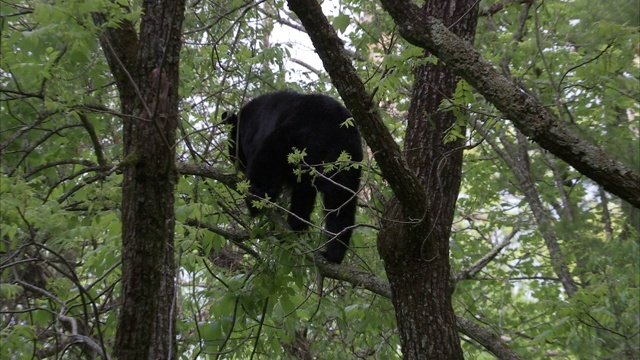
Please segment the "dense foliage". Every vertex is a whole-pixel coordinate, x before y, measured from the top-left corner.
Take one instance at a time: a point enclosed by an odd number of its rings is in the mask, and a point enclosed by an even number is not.
[[[386,296],[360,288],[358,283],[319,277],[311,255],[324,241],[319,230],[302,237],[286,232],[278,212],[269,215],[270,221],[248,218],[242,196],[247,188],[226,155],[227,138],[219,120],[224,111],[237,109],[253,96],[283,88],[337,95],[311,48],[302,27],[283,1],[211,1],[189,1],[184,26],[180,76],[181,118],[177,143],[179,180],[176,191],[175,257],[178,264],[177,333],[180,358],[401,358],[393,307]],[[1,22],[0,119],[0,336],[2,352],[11,358],[38,357],[71,358],[101,356],[112,352],[119,303],[121,248],[120,206],[123,159],[122,123],[115,84],[96,35],[127,20],[138,21],[141,12],[137,1],[76,0],[63,2],[16,1],[0,3]],[[640,358],[640,210],[605,192],[601,187],[526,138],[463,80],[453,98],[441,107],[458,115],[459,125],[450,129],[451,138],[467,138],[462,189],[458,202],[450,260],[456,285],[453,301],[456,313],[493,331],[523,358]],[[540,100],[576,132],[634,170],[640,171],[640,67],[638,2],[634,0],[598,1],[490,1],[482,1],[475,47],[502,72]],[[347,0],[324,5],[367,87],[383,111],[387,127],[399,144],[403,144],[414,66],[436,60],[401,39],[393,22],[375,1]],[[392,195],[371,155],[365,159],[359,213],[346,265],[380,278],[386,276],[375,247],[383,203]],[[491,358],[490,352],[468,337],[461,336],[467,358]],[[101,11],[109,21],[96,26],[90,14]],[[322,224],[321,211],[317,211],[313,223]]]

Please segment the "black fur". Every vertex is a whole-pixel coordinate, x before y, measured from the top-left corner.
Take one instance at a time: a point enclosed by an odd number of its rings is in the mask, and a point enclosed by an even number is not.
[[[363,157],[360,135],[356,127],[342,125],[352,114],[337,101],[327,96],[318,94],[304,95],[286,90],[260,96],[247,103],[237,114],[223,114],[223,119],[232,126],[229,152],[250,182],[250,194],[263,198],[267,195],[273,202],[285,187],[291,188],[291,204],[288,219],[289,226],[295,231],[306,231],[318,191],[322,193],[326,219],[326,227],[329,232],[339,235],[329,241],[323,254],[328,261],[341,264],[345,256],[355,220],[357,201],[356,193],[359,186],[361,170],[352,167],[345,170],[329,172],[315,178],[305,174],[299,179],[293,172],[294,166],[287,163],[287,156],[296,148],[307,153],[303,161],[311,166],[335,162],[343,151],[351,155],[351,161],[360,162]],[[251,215],[256,216],[259,211],[253,205],[249,196],[247,203]],[[322,166],[317,166],[317,170],[322,172]]]

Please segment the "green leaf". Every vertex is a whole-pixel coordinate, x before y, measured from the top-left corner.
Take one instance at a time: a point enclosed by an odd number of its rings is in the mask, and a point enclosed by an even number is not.
[[[351,20],[349,16],[343,13],[334,18],[333,21],[333,25],[340,33],[344,33],[349,25]]]

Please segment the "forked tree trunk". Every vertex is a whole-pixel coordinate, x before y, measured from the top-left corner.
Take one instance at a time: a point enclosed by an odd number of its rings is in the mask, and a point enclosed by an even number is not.
[[[122,236],[123,240],[121,305],[114,354],[119,359],[174,359],[176,355],[175,323],[176,315],[175,301],[174,212],[174,191],[177,175],[175,164],[175,144],[179,102],[178,88],[182,22],[184,18],[184,0],[179,0],[145,1],[143,7],[139,38],[133,23],[124,20],[117,28],[106,28],[99,39],[119,90],[122,113],[128,115],[123,118],[124,144],[122,210]],[[102,14],[94,14],[94,21],[101,26],[106,20]]]
[[[427,193],[428,198],[427,211],[421,219],[409,219],[403,214],[397,202],[392,202],[387,206],[383,218],[387,219],[379,236],[378,244],[392,291],[392,297],[401,338],[404,359],[463,359],[451,298],[453,290],[450,279],[449,250],[450,233],[461,179],[463,139],[445,143],[445,138],[456,120],[453,112],[437,111],[441,101],[452,96],[457,86],[458,78],[441,62],[435,64],[431,63],[418,67],[415,72],[415,81],[409,113],[405,149],[407,161],[416,172]],[[423,11],[451,26],[451,30],[461,37],[473,39],[477,21],[477,2],[473,0],[426,1]]]

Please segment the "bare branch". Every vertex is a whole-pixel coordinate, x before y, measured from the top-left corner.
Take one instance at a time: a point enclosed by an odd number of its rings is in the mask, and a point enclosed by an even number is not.
[[[519,360],[520,358],[514,351],[509,348],[505,342],[501,339],[499,335],[483,327],[472,321],[460,316],[456,316],[457,325],[460,332],[477,342],[499,359],[506,360]]]
[[[475,128],[486,140],[496,154],[498,154],[511,170],[516,178],[519,187],[523,193],[538,225],[546,246],[549,252],[551,265],[555,273],[561,281],[564,289],[570,297],[578,290],[578,286],[574,280],[568,267],[565,261],[565,257],[560,247],[557,235],[552,226],[552,220],[543,205],[535,185],[528,170],[528,162],[526,158],[522,158],[522,154],[527,152],[521,150],[522,146],[526,146],[526,139],[522,139],[522,134],[519,144],[521,158],[517,158],[518,155],[511,155],[515,151],[505,151],[498,144],[493,137],[489,137],[486,131],[477,125]],[[509,147],[509,142],[502,136],[498,136],[505,147]]]
[[[180,162],[176,164],[176,168],[179,173],[183,175],[194,175],[213,179],[218,181],[230,188],[235,189],[238,181],[238,179],[235,173],[226,173],[220,170],[208,165],[201,163],[197,164],[193,163]]]
[[[479,12],[479,16],[491,16],[503,10],[507,7],[514,4],[529,4],[533,3],[533,0],[502,0],[488,7],[482,8]]]
[[[10,171],[8,175],[12,176],[26,158],[36,149],[49,138],[54,135],[60,135],[60,131],[70,128],[79,127],[83,125],[77,123],[75,124],[71,124],[63,125],[59,127],[53,129],[47,130],[47,133],[37,140],[30,145],[27,149],[23,150],[24,154],[16,164],[14,168]]]
[[[105,166],[106,162],[102,148],[102,147],[95,131],[95,129],[84,113],[80,112],[79,115],[81,121],[83,125],[89,134],[92,143],[96,154],[97,161],[100,166]]]
[[[388,282],[380,278],[369,272],[366,272],[355,268],[328,262],[321,254],[316,254],[314,257],[314,261],[318,269],[321,276],[343,281],[350,283],[356,287],[361,287],[391,300],[392,294]]]
[[[82,180],[75,185],[56,200],[60,203],[64,202],[68,198],[76,192],[85,186],[94,182],[105,179],[108,176],[120,168],[120,164],[110,168],[98,166],[94,167],[85,168],[74,174],[70,177],[72,178],[91,171],[98,171],[99,173],[91,177]],[[59,183],[60,183],[68,179],[62,179]],[[47,196],[48,196],[51,192]]]
[[[61,160],[49,162],[35,167],[25,174],[23,177],[28,178],[38,173],[39,172],[49,168],[58,166],[63,165],[81,165],[91,167],[96,165],[92,162],[88,160],[76,159],[64,159],[66,160]]]
[[[505,237],[501,243],[495,246],[486,254],[479,259],[473,264],[466,269],[455,275],[453,280],[456,282],[461,280],[468,279],[472,278],[492,261],[504,248],[510,244],[512,239],[519,232],[519,227],[516,225],[512,231]]]
[[[45,112],[38,115],[37,119],[31,124],[27,126],[22,127],[16,131],[4,141],[0,145],[0,155],[4,153],[6,148],[22,135],[28,132],[39,125],[45,120],[49,117],[55,114],[54,112]]]

